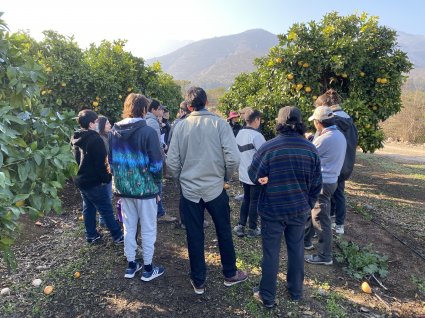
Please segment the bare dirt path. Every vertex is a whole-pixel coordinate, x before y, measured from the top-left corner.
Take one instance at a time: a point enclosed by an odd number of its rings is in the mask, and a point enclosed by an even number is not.
[[[425,146],[417,146],[409,144],[401,143],[394,143],[388,142],[384,144],[384,148],[377,150],[375,154],[395,159],[396,160],[407,162],[414,162],[425,163]]]

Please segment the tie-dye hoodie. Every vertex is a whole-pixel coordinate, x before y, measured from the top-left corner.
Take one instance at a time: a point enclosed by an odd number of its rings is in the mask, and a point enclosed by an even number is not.
[[[114,179],[115,189],[115,194],[121,197],[125,197],[143,199],[154,198],[159,192],[158,186],[161,181],[162,175],[162,171],[163,159],[157,134],[154,129],[146,125],[146,121],[141,118],[127,118],[115,124],[109,136],[109,162]]]

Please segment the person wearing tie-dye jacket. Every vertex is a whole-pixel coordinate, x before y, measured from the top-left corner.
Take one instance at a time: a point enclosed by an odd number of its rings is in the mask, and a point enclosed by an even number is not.
[[[109,161],[115,184],[115,194],[121,198],[123,222],[124,226],[124,250],[128,263],[128,267],[125,274],[125,278],[133,278],[137,272],[143,268],[142,281],[149,281],[163,274],[165,270],[162,266],[157,266],[152,263],[157,232],[157,200],[159,200],[159,187],[162,177],[163,158],[157,134],[155,130],[147,125],[144,119],[149,101],[144,95],[131,93],[124,102],[123,119],[115,124],[110,134],[109,143]],[[140,223],[141,231],[144,267],[135,260],[137,247],[136,236],[138,223]]]

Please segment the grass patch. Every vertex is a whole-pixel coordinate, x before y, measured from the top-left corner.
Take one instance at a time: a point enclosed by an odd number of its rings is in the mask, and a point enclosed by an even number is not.
[[[372,166],[381,170],[385,172],[402,174],[411,179],[425,181],[425,177],[424,173],[425,169],[425,165],[414,164],[398,163],[389,158],[381,157],[383,156],[378,156],[371,154],[358,153],[357,156],[361,159],[366,161]]]
[[[413,282],[417,287],[420,292],[425,295],[425,280],[424,278],[420,278],[413,276],[412,275],[412,280]]]
[[[340,303],[341,303],[342,297],[336,292],[331,292],[326,300],[326,308],[328,313],[328,317],[333,318],[343,318],[347,317],[345,310]]]

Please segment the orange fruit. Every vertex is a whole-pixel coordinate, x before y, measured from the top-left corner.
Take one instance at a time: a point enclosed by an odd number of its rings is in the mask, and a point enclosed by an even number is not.
[[[381,82],[379,83],[384,84],[385,84],[389,81],[385,78],[381,78]]]
[[[381,78],[377,78],[376,81],[377,83],[381,83]]]
[[[304,68],[308,68],[309,67],[309,63],[303,63],[303,65],[302,65]]]
[[[91,104],[95,107],[96,107],[100,104],[96,101],[95,101]]]
[[[310,93],[312,89],[311,88],[310,86],[307,86],[304,88],[305,92]]]
[[[289,73],[288,75],[287,73],[287,78],[288,80],[292,80],[294,77],[295,76],[291,73]]]
[[[275,59],[275,62],[278,63],[282,63],[283,59],[284,58],[279,57]]]
[[[360,74],[361,77],[364,77],[365,75],[365,73],[361,71]]]
[[[54,287],[50,285],[49,285],[45,287],[43,291],[45,293],[43,294],[50,295],[53,291]]]
[[[300,83],[296,85],[296,88],[298,91],[302,89],[303,88],[303,84]]]
[[[368,294],[372,294],[372,290],[369,284],[368,285],[368,281],[367,283],[366,281],[362,283],[361,286],[361,290],[366,293]]]
[[[74,278],[78,279],[79,277],[80,279],[81,273],[78,271],[74,273]]]

